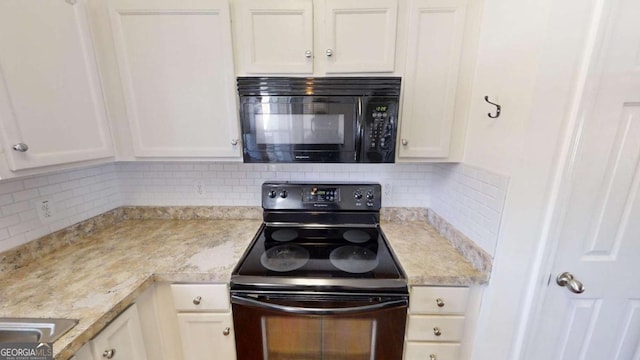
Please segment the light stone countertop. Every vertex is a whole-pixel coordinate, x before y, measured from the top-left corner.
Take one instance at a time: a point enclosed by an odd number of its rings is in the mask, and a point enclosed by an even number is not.
[[[80,323],[54,343],[54,359],[67,359],[85,343],[97,334],[155,281],[182,282],[228,282],[233,268],[252,239],[261,223],[258,219],[132,219],[125,216],[123,220],[114,221],[107,226],[94,228],[85,236],[14,269],[4,268],[0,273],[0,317],[34,317],[79,319]],[[487,283],[488,275],[477,270],[425,221],[392,222],[384,221],[382,226],[412,285],[466,285]]]

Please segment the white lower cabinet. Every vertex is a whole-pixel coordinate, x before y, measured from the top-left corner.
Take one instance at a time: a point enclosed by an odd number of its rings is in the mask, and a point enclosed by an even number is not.
[[[230,308],[228,284],[171,284],[171,290],[177,315],[184,360],[212,360],[219,359],[232,360],[236,359],[235,346],[235,340],[233,330],[233,322]]]
[[[456,343],[449,344],[447,343],[430,343],[408,342],[405,351],[405,360],[454,360],[459,359],[460,353],[460,344]]]
[[[74,354],[71,360],[96,360],[100,359],[129,360],[146,360],[147,358],[138,312],[136,304],[133,304],[116,318],[95,337]]]
[[[94,360],[93,354],[92,352],[91,343],[87,343],[81,347],[71,358],[70,360]]]
[[[184,360],[195,359],[203,360],[210,359],[235,359],[235,344],[234,337],[231,333],[233,322],[231,312],[225,313],[180,313],[177,315],[183,347]]]
[[[442,287],[412,286],[411,291],[404,360],[467,360],[468,356],[463,354],[464,345],[470,345],[476,311],[474,307],[478,304],[478,291],[473,291],[467,287]]]
[[[95,359],[113,359],[142,360],[147,359],[137,307],[135,303],[120,315],[91,341]]]

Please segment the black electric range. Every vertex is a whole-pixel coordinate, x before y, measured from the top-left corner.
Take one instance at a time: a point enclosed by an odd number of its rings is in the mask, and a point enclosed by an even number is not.
[[[245,253],[232,273],[231,291],[264,291],[344,293],[408,294],[406,276],[389,245],[379,223],[381,203],[381,185],[372,183],[361,184],[345,183],[334,184],[324,183],[281,183],[269,182],[262,185],[263,223]]]

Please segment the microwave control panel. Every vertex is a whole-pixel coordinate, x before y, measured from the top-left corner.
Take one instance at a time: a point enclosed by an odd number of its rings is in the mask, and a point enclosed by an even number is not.
[[[374,162],[383,161],[388,157],[393,157],[395,153],[395,137],[397,126],[397,102],[384,102],[372,101],[367,106],[365,114],[364,154],[369,160]]]

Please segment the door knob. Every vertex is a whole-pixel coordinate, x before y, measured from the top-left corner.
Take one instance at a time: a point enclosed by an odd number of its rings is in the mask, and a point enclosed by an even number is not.
[[[108,349],[103,352],[102,356],[107,359],[112,359],[115,355],[115,349]]]
[[[574,277],[571,273],[567,272],[562,272],[556,279],[556,283],[560,286],[568,288],[573,293],[579,294],[583,293],[585,289],[582,283],[576,279]]]
[[[20,152],[24,152],[28,151],[29,147],[27,144],[23,143],[19,143],[12,146],[12,148],[16,151]]]
[[[305,53],[305,57],[307,58],[311,58],[312,56],[312,51],[310,50],[306,50]]]
[[[331,49],[327,49],[325,53],[327,57],[331,57],[333,54],[333,50]]]

